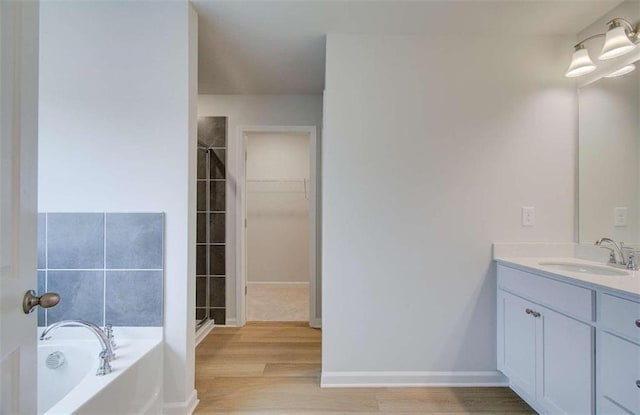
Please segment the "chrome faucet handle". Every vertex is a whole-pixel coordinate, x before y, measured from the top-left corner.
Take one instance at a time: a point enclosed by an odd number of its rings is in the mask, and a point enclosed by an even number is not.
[[[635,253],[633,253],[629,255],[627,259],[627,269],[633,271],[637,271],[639,268],[638,263],[635,257]]]
[[[622,249],[625,255],[626,261],[626,266],[628,270],[632,271],[636,271],[640,269],[640,263],[637,258],[636,254],[640,253],[640,250],[632,249],[634,248],[624,246]]]
[[[609,255],[608,264],[617,264],[617,260],[616,255],[614,249],[610,248],[606,246],[602,246],[598,245],[599,248],[607,249],[609,251]]]
[[[113,330],[113,325],[109,323],[104,326],[103,332],[104,331],[111,345],[112,350],[115,350],[117,347]],[[115,352],[114,354],[114,359],[115,357]]]
[[[102,376],[108,374],[112,372],[112,369],[110,363],[111,357],[108,351],[104,350],[100,352],[99,356],[100,360],[100,364],[98,369],[96,373],[97,376]]]

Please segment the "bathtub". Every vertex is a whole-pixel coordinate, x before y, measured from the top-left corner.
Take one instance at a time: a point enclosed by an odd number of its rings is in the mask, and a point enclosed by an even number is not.
[[[85,329],[73,327],[65,327],[57,330],[49,341],[38,341],[38,413],[47,415],[62,414],[156,414],[162,412],[162,328],[113,328],[118,347],[115,351],[117,358],[111,364],[113,372],[103,376],[95,376],[99,363],[98,354],[101,349],[99,343],[93,334]]]

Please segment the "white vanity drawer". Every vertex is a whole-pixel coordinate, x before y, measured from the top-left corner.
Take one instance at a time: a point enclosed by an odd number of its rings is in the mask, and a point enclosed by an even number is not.
[[[527,297],[538,303],[554,308],[559,311],[564,311],[584,320],[593,321],[593,316],[594,292],[589,289],[562,282],[504,266],[498,266],[498,284],[499,288]]]
[[[640,346],[605,332],[601,332],[598,359],[600,378],[598,382],[599,386],[599,394],[607,397],[635,414],[640,414],[640,389],[637,383],[640,379]]]
[[[633,340],[640,342],[640,303],[624,299],[607,294],[602,294],[600,301],[599,314],[599,321],[603,329],[609,329]]]

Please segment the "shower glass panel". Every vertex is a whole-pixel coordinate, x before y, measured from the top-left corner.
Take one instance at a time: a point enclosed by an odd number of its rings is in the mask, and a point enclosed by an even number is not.
[[[226,253],[226,185],[227,121],[226,117],[199,117],[198,122],[197,199],[196,281],[196,328],[202,327],[208,320],[214,320],[216,325],[224,325],[226,320],[225,299],[226,271],[225,267]]]

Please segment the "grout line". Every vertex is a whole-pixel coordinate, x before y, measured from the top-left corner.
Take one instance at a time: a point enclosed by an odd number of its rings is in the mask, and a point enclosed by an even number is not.
[[[206,178],[208,182],[205,191],[205,207],[207,211],[205,218],[206,227],[205,230],[205,241],[210,243],[211,235],[210,229],[212,220],[211,207],[211,153],[207,151],[206,162]],[[211,286],[209,278],[205,279],[205,306],[207,310],[205,313],[207,317],[212,318],[211,314],[209,310],[210,306]],[[205,260],[206,272],[208,275],[211,271],[211,255],[210,248],[205,250]]]

